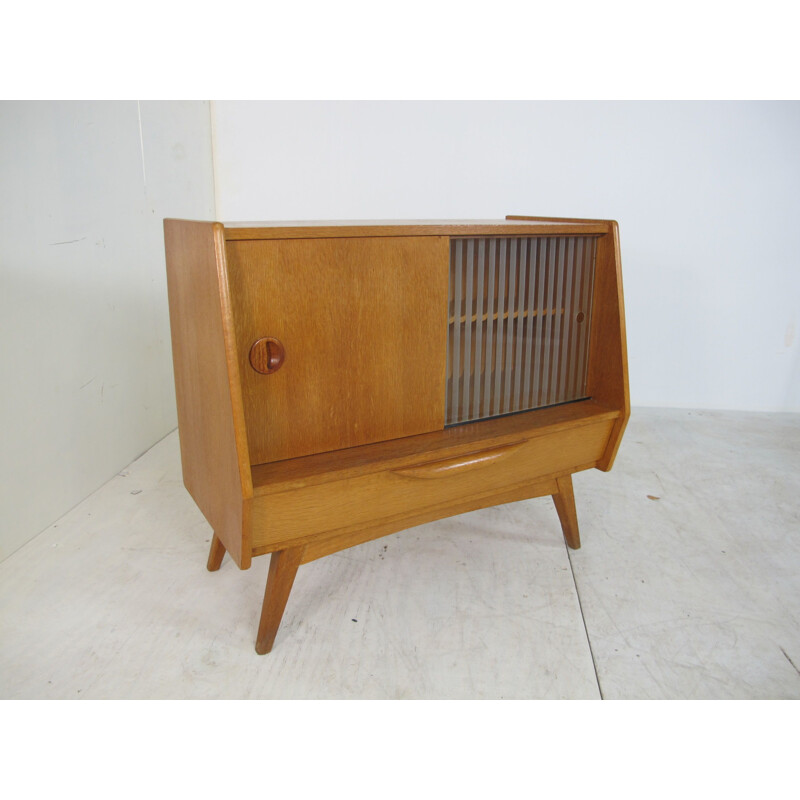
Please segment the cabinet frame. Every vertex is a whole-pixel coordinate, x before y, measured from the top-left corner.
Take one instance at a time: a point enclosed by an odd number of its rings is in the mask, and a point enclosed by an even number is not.
[[[618,223],[613,221],[511,216],[498,221],[374,223],[222,223],[166,219],[164,223],[171,330],[183,482],[214,531],[207,569],[218,570],[226,551],[241,570],[249,568],[254,556],[272,554],[256,646],[258,654],[271,651],[298,566],[329,554],[425,522],[497,504],[548,495],[553,497],[567,545],[576,549],[580,542],[571,475],[586,468],[611,469],[630,414]],[[503,236],[597,236],[594,288],[586,387],[587,399],[444,428],[444,345],[448,315],[446,286],[441,310],[442,326],[435,349],[441,361],[441,428],[348,447],[347,439],[324,442],[325,451],[279,460],[251,459],[247,422],[248,385],[246,343],[238,334],[235,312],[247,283],[231,279],[229,256],[241,243],[274,240],[396,239],[400,237],[434,237],[443,242],[456,237]],[[280,333],[264,330],[264,337]]]

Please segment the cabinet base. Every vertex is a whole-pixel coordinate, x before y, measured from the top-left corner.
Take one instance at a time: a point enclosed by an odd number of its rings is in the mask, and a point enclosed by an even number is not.
[[[259,656],[269,653],[272,649],[299,565],[331,552],[329,547],[317,556],[306,544],[284,548],[271,553],[270,563],[255,648]],[[555,478],[555,491],[551,494],[559,517],[566,544],[572,549],[580,548],[580,537],[573,489],[572,474]],[[215,533],[211,543],[207,566],[209,571],[218,571],[225,554],[225,547]],[[342,549],[355,544],[342,542]],[[548,489],[552,489],[552,482],[548,482]]]

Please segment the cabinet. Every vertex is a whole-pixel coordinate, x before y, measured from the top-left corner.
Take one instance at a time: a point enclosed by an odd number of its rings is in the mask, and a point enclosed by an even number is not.
[[[207,568],[218,569],[226,551],[241,569],[249,568],[253,556],[272,554],[255,650],[264,654],[272,648],[297,569],[309,561],[421,523],[491,505],[540,496],[552,495],[568,546],[580,547],[571,475],[582,469],[611,467],[629,415],[625,333],[617,224],[611,221],[511,217],[495,221],[332,223],[228,223],[169,220],[164,221],[170,315],[183,477],[186,487],[214,530]]]

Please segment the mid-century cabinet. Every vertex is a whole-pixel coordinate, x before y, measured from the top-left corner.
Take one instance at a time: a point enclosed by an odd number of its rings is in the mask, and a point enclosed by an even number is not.
[[[214,530],[207,568],[217,570],[226,551],[241,569],[249,568],[254,555],[272,554],[255,650],[263,654],[271,650],[298,566],[320,557],[425,522],[491,505],[552,495],[568,546],[580,546],[571,474],[584,469],[610,469],[630,413],[618,228],[613,221],[509,217],[499,221],[364,223],[229,223],[164,220],[168,283],[182,465],[185,485]]]

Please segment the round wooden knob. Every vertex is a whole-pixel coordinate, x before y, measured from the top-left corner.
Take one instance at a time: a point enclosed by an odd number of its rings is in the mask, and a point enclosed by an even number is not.
[[[269,374],[278,370],[283,364],[285,357],[285,349],[281,342],[276,338],[261,338],[252,344],[249,354],[249,360],[251,365],[254,370],[262,374]]]

